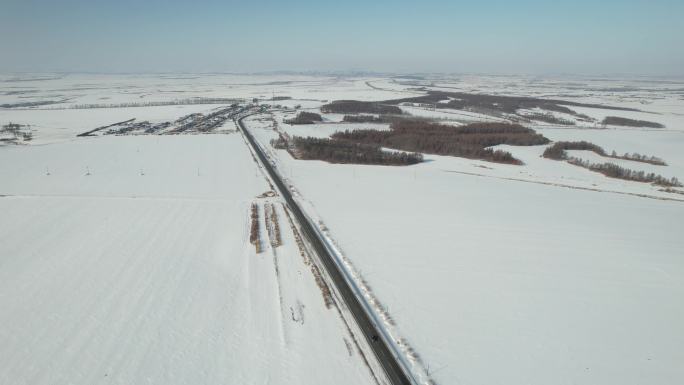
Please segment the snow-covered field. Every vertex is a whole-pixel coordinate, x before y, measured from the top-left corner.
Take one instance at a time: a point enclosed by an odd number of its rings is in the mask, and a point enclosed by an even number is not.
[[[679,299],[684,295],[681,231],[684,203],[665,201],[455,173],[437,166],[448,166],[446,161],[410,168],[389,169],[283,161],[283,168],[320,218],[389,311],[400,330],[421,355],[438,383],[488,384],[493,383],[596,383],[627,384],[648,383],[675,384],[684,378],[680,363],[684,357],[684,306]]]
[[[336,310],[326,308],[319,288],[301,256],[278,198],[256,198],[269,189],[239,134],[75,137],[86,130],[133,118],[158,122],[213,110],[220,105],[204,104],[74,109],[88,103],[170,102],[192,98],[259,98],[288,109],[251,117],[246,122],[294,190],[297,198],[334,244],[387,321],[388,332],[414,350],[415,369],[441,384],[679,384],[684,382],[684,238],[684,196],[649,184],[613,179],[570,164],[540,157],[546,146],[501,146],[526,164],[517,166],[425,154],[426,162],[410,167],[343,165],[292,159],[287,152],[269,147],[278,129],[293,135],[325,137],[339,130],[358,128],[388,129],[388,124],[340,124],[341,114],[323,114],[324,124],[285,125],[295,105],[314,112],[325,101],[341,99],[384,100],[421,95],[417,87],[455,91],[542,97],[634,108],[643,112],[572,108],[591,117],[620,116],[663,123],[665,129],[533,126],[550,140],[586,140],[620,154],[636,152],[663,158],[667,167],[620,160],[619,165],[684,180],[684,103],[679,80],[618,79],[430,76],[422,80],[374,76],[352,78],[305,75],[69,75],[46,80],[6,75],[0,85],[0,104],[56,99],[62,102],[33,108],[0,108],[0,126],[11,122],[31,125],[33,140],[21,145],[0,145],[0,235],[0,384],[97,383],[370,383],[374,382]],[[249,241],[249,206],[276,203],[284,245],[257,255]],[[497,118],[469,111],[437,110],[406,106],[403,111],[453,124]],[[603,159],[592,153],[571,153],[596,162]],[[293,98],[271,102],[272,95]]]
[[[263,211],[264,199],[254,198],[269,189],[239,134],[217,135],[102,137],[49,144],[0,148],[1,211],[0,230],[0,384],[125,384],[146,383],[169,384],[270,383],[372,383],[372,379],[336,310],[327,308],[308,266],[303,262],[281,204],[273,197],[282,231],[283,246],[257,255],[249,241],[249,206],[256,201]]]
[[[312,216],[318,219],[380,303],[378,311],[386,311],[395,323],[386,325],[416,349],[426,370],[437,383],[482,384],[547,384],[552,383],[597,384],[678,384],[684,380],[681,363],[684,359],[684,286],[683,195],[662,192],[658,186],[614,179],[562,162],[541,158],[545,146],[524,147],[502,146],[527,164],[518,167],[465,159],[426,155],[427,163],[409,167],[393,167],[327,164],[322,162],[293,160],[285,151],[269,149]],[[587,140],[619,153],[638,152],[666,159],[667,167],[628,161],[614,161],[625,167],[684,178],[684,127],[678,111],[684,111],[684,103],[678,102],[660,121],[668,124],[668,129],[648,130],[629,128],[604,129],[536,127],[551,140]],[[254,118],[250,123],[264,144],[275,136],[271,126]],[[320,126],[322,137],[334,130],[327,124],[298,127],[280,124],[279,128],[293,135]],[[411,108],[410,113],[450,120],[450,113]],[[619,101],[608,98],[592,101],[619,105]],[[338,130],[350,128],[348,124],[338,124]],[[581,157],[595,160],[592,152]]]

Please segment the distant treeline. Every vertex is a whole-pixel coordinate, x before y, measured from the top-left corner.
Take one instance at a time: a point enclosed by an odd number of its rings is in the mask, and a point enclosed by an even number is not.
[[[66,107],[69,109],[87,109],[110,108],[148,107],[159,106],[186,105],[213,104],[231,104],[235,105],[240,101],[236,99],[220,98],[188,98],[190,99],[185,99],[166,101],[134,102],[106,104],[79,104]]]
[[[584,120],[592,120],[585,115],[579,114],[566,106],[584,107],[626,111],[639,111],[635,109],[620,107],[575,102],[553,99],[544,99],[531,97],[478,94],[460,92],[428,91],[428,95],[407,98],[388,100],[383,103],[388,104],[397,105],[403,103],[428,104],[435,108],[448,108],[462,110],[482,110],[495,111],[505,113],[514,114],[521,109],[532,109],[539,108],[544,110],[565,113],[573,115]]]
[[[33,102],[22,102],[10,104],[2,104],[1,103],[0,108],[25,108],[38,107],[48,105],[56,104],[64,102],[65,101],[35,101]]]
[[[592,143],[584,141],[576,142],[558,142],[544,150],[543,157],[558,160],[567,160],[569,163],[595,171],[609,177],[641,182],[653,183],[658,185],[670,187],[678,187],[683,185],[674,177],[670,179],[654,173],[647,173],[643,171],[637,171],[621,167],[615,164],[607,162],[601,163],[594,163],[575,157],[570,157],[565,150],[582,150],[591,151],[599,155],[611,158],[643,162],[658,165],[665,165],[666,163],[661,159],[653,156],[649,157],[636,153],[619,156],[613,151],[611,155],[606,154],[605,150],[601,147]]]
[[[558,141],[544,150],[543,157],[556,160],[565,160],[569,157],[566,150],[582,150],[591,151],[601,155],[605,155],[604,149],[599,146],[589,142],[583,141],[570,142],[568,141]]]
[[[362,114],[360,115],[346,115],[342,118],[344,122],[355,123],[386,123],[390,122],[396,118],[386,115],[382,115],[376,116],[372,115]]]
[[[285,123],[293,125],[302,124],[312,124],[316,122],[320,122],[323,120],[320,114],[310,112],[300,111],[297,116],[291,119],[285,121]]]
[[[389,131],[365,129],[349,130],[333,134],[331,138],[340,140],[358,143],[371,144],[411,152],[436,154],[486,160],[499,163],[522,164],[520,160],[513,157],[509,152],[486,148],[502,144],[517,145],[539,145],[549,143],[548,139],[532,130],[517,124],[503,123],[474,123],[457,127],[424,121],[404,120],[395,120],[391,125]]]
[[[279,139],[271,142],[274,147],[279,148],[286,148],[296,159],[315,160],[320,160],[332,163],[344,163],[378,165],[407,165],[416,164],[422,162],[423,158],[421,154],[413,153],[386,151],[382,150],[380,146],[369,144],[357,143],[335,139],[307,137],[298,137],[286,138],[282,136]]]
[[[609,116],[605,118],[601,123],[605,125],[611,125],[633,127],[661,128],[666,127],[660,123],[641,120],[637,120],[613,116]]]
[[[398,107],[377,102],[369,102],[349,100],[338,100],[328,104],[321,106],[321,111],[325,113],[333,113],[352,114],[356,113],[377,114],[402,114],[402,110]]]
[[[422,153],[462,157],[518,165],[523,163],[507,151],[490,149],[490,147],[502,144],[526,146],[547,144],[550,140],[530,129],[518,124],[506,123],[473,123],[462,126],[455,126],[440,124],[424,119],[408,119],[384,114],[377,117],[370,115],[345,115],[344,120],[351,123],[368,122],[390,122],[390,130],[357,129],[334,133],[330,139],[306,138],[296,137],[291,139],[285,135],[272,142],[274,147],[287,149],[294,157],[301,159],[316,159],[339,163],[385,164],[389,165],[412,164],[422,161]],[[403,152],[383,152],[382,147],[398,150]]]
[[[550,113],[532,113],[523,115],[525,118],[533,120],[541,121],[547,123],[553,124],[570,126],[571,125],[575,125],[575,122],[571,120],[561,118],[554,115]]]
[[[599,172],[609,177],[641,182],[645,182],[668,187],[683,187],[676,177],[668,178],[652,173],[646,173],[643,171],[638,171],[627,169],[611,163],[591,163],[588,161],[577,158],[569,158],[568,162],[575,165],[586,168],[593,171]]]
[[[591,151],[601,156],[613,158],[640,162],[658,165],[665,166],[666,162],[660,158],[653,156],[642,155],[636,152],[631,154],[625,153],[622,155],[618,155],[614,150],[610,155],[601,147],[592,143],[584,141],[577,141],[573,142],[565,141],[561,141],[555,143],[544,151],[543,156],[547,158],[558,160],[565,160],[569,159],[566,150],[582,150]]]

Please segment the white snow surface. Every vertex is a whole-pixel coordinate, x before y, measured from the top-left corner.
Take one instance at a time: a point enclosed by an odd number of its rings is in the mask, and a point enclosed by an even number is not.
[[[684,197],[648,184],[614,179],[576,166],[540,157],[546,146],[499,146],[525,162],[522,167],[458,158],[426,155],[426,163],[408,167],[346,165],[294,160],[283,150],[268,149],[311,216],[322,222],[337,246],[379,300],[379,311],[386,311],[392,319],[385,325],[410,344],[432,379],[438,383],[479,384],[597,384],[678,384],[684,381],[684,371],[679,363],[684,360],[684,285],[683,238]],[[684,178],[683,132],[675,127],[666,130],[557,128],[546,125],[535,128],[552,140],[586,140],[603,146],[606,151],[633,152],[664,158],[668,166],[654,166],[638,162],[603,159],[637,170],[653,171],[668,177]],[[254,119],[248,123],[264,145],[276,135],[271,127]],[[439,113],[415,108],[410,113],[425,115]],[[336,131],[326,122],[320,136]],[[280,124],[280,129],[290,132],[296,128]],[[679,121],[674,109],[670,119]],[[591,154],[582,157],[598,161]]]
[[[218,105],[70,109],[77,104],[169,101],[197,97],[260,99],[266,102],[273,94],[293,98],[273,103],[315,111],[325,102],[338,99],[385,100],[424,94],[416,88],[540,97],[635,108],[643,112],[570,107],[591,117],[620,116],[664,123],[667,129],[564,127],[540,124],[533,127],[551,140],[586,140],[618,153],[635,152],[664,159],[668,166],[609,160],[627,167],[684,179],[684,103],[681,80],[641,79],[530,78],[521,76],[427,75],[422,79],[296,75],[67,75],[45,80],[17,79],[9,75],[0,78],[0,103],[66,99],[60,103],[37,108],[0,109],[0,123],[31,124],[34,140],[26,145],[0,145],[0,301],[0,384],[100,383],[372,383],[369,374],[335,310],[325,308],[320,291],[300,257],[282,207],[278,206],[284,246],[257,255],[249,241],[249,205],[279,200],[254,198],[269,189],[239,134],[76,138],[77,133],[127,119],[167,121],[195,112],[208,113]],[[684,237],[684,196],[653,185],[610,178],[570,164],[540,157],[546,146],[501,146],[526,164],[517,166],[425,154],[426,162],[410,167],[360,166],[293,160],[287,152],[270,148],[268,140],[278,137],[268,114],[248,119],[248,124],[294,190],[295,195],[364,284],[393,337],[402,338],[414,352],[411,359],[439,384],[684,384]],[[341,114],[324,114],[325,124],[289,126],[282,121],[295,113],[275,112],[278,128],[291,134],[325,137],[339,130],[388,126],[339,123]],[[412,115],[433,117],[450,124],[499,119],[472,112],[401,107]],[[595,162],[603,158],[584,152],[572,152]]]
[[[506,177],[459,174],[455,161],[439,158],[421,166],[398,168],[334,165],[289,160],[279,151],[283,169],[315,215],[321,219],[386,308],[403,334],[417,351],[438,383],[486,384],[497,383],[532,384],[565,383],[637,384],[644,383],[675,384],[684,380],[684,371],[679,363],[684,359],[684,306],[679,299],[684,295],[681,231],[684,203],[505,179],[518,177],[510,165]],[[570,170],[585,171],[569,164]]]
[[[263,222],[263,201],[254,198],[270,188],[253,162],[241,135],[148,136],[81,138],[69,142],[0,148],[0,210],[3,214],[0,224],[0,384],[153,384],[374,383],[335,309],[326,308],[319,288],[299,253],[283,209],[277,198],[269,198],[276,206],[284,245],[272,251],[262,230],[266,252],[257,255],[249,241],[249,206],[254,200],[260,203]]]

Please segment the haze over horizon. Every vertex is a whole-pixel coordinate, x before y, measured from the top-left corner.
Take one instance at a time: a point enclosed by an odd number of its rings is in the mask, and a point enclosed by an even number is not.
[[[126,0],[116,2],[72,0],[62,2],[6,0],[0,15],[0,31],[5,38],[0,39],[0,72],[211,72],[320,71],[341,71],[350,70],[403,73],[420,72],[533,74],[624,74],[670,76],[684,76],[684,51],[682,47],[684,3],[675,1],[608,1],[597,3],[584,0],[560,4],[538,1],[471,3],[434,0],[425,2],[381,1],[368,4],[360,1],[328,2],[295,1],[285,4],[271,1],[247,2],[200,1],[191,2],[154,0],[142,3]]]
[[[189,385],[262,384],[295,385],[555,385],[684,385],[684,22],[684,0],[520,1],[406,0],[290,0],[0,0],[0,385],[111,384]]]

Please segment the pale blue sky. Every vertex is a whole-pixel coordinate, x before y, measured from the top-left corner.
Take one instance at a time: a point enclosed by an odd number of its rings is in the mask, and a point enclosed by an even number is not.
[[[133,72],[243,72],[279,70],[368,70],[386,72],[435,72],[625,74],[684,75],[684,1],[659,0],[645,1],[593,1],[581,0],[561,2],[523,0],[515,1],[315,1],[132,1],[74,0],[58,1],[36,0],[0,0],[0,71]]]

